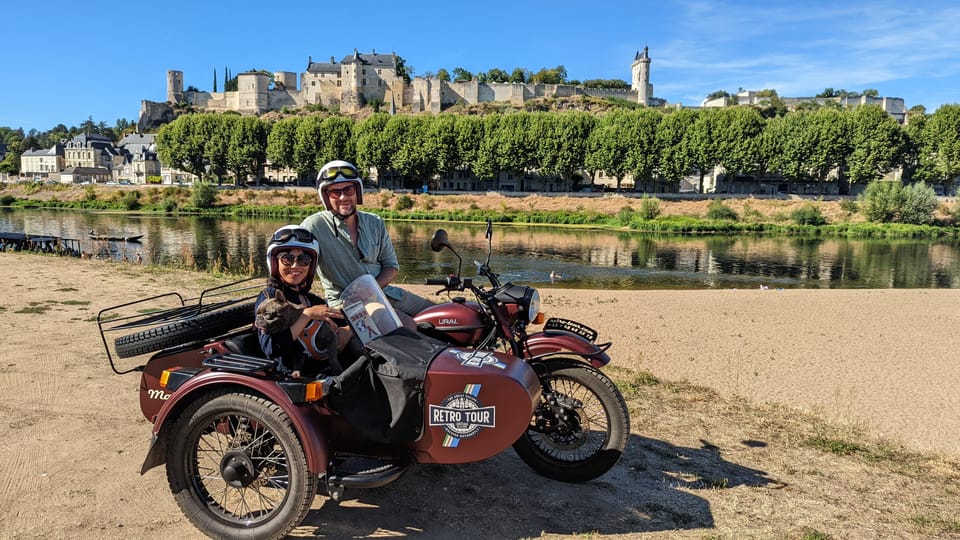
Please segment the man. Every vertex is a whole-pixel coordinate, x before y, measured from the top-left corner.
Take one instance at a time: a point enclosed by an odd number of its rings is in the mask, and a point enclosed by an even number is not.
[[[355,166],[346,161],[336,160],[323,165],[318,175],[319,195],[325,209],[305,218],[300,226],[311,231],[321,245],[318,271],[328,304],[335,308],[341,307],[340,295],[345,287],[362,274],[372,274],[405,324],[412,327],[411,316],[434,304],[426,299],[390,284],[399,272],[398,259],[384,223],[381,218],[371,213],[357,211],[357,206],[362,204],[363,190],[362,180]]]

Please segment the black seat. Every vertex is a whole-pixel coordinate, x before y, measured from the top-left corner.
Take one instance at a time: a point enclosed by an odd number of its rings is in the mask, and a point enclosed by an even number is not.
[[[231,352],[244,355],[251,356],[263,357],[263,352],[260,345],[256,332],[252,331],[248,331],[224,340],[224,346]]]

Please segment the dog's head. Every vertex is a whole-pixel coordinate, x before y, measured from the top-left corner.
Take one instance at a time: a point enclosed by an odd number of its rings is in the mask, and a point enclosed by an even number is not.
[[[262,331],[271,334],[275,334],[283,330],[288,330],[301,315],[302,309],[295,306],[289,302],[287,300],[281,291],[277,291],[274,297],[265,299],[258,307],[256,311],[255,322],[255,326]]]

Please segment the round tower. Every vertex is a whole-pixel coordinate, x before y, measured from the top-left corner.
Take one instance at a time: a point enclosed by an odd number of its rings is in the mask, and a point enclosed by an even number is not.
[[[648,53],[648,48],[646,45],[641,53],[638,51],[632,64],[632,80],[631,89],[637,93],[637,102],[644,105],[649,105],[650,101],[653,96],[653,89],[650,83],[650,66],[651,60]]]

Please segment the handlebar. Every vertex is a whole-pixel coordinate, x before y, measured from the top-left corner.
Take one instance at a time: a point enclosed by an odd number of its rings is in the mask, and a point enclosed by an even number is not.
[[[445,278],[425,278],[425,285],[431,285],[450,286],[450,276]]]

